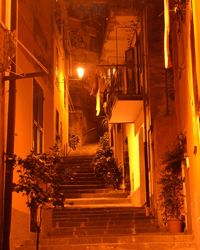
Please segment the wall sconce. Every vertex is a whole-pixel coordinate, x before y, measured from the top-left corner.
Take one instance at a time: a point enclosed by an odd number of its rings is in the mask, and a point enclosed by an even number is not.
[[[78,67],[77,70],[77,72],[79,79],[82,79],[84,75],[85,71],[83,67]]]

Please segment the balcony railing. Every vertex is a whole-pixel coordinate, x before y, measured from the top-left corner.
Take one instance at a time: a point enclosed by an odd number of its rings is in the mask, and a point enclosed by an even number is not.
[[[116,101],[119,100],[142,100],[142,88],[140,82],[140,76],[138,68],[137,70],[137,65],[131,67],[127,65],[123,65],[119,66],[120,65],[113,67],[113,71],[108,80],[108,85],[104,92],[104,100],[107,104],[107,114],[110,116],[112,112],[112,108]]]

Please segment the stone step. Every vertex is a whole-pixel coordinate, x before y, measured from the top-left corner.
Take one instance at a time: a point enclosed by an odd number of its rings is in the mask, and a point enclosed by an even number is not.
[[[88,185],[63,185],[59,187],[60,192],[62,192],[64,194],[65,198],[78,198],[83,197],[83,194],[87,195],[86,196],[91,193],[99,193],[104,192],[105,188],[106,187],[102,184],[92,184]]]
[[[100,184],[104,184],[105,186],[104,181],[104,180],[99,178],[95,178],[95,176],[93,177],[94,176],[89,176],[83,177],[85,176],[79,176],[75,175],[73,176],[69,179],[66,179],[63,184],[63,185],[67,184],[71,184],[72,183],[77,185],[86,184],[96,184],[94,183]]]
[[[91,163],[93,161],[94,157],[95,156],[85,156],[79,155],[81,156],[75,156],[71,157],[69,156],[65,158],[64,157],[61,163],[62,164],[66,164],[73,163],[71,164],[76,163]]]
[[[102,181],[102,179],[101,178],[97,178],[95,174],[93,173],[81,173],[77,174],[78,173],[74,174],[73,173],[72,178],[75,178],[81,180],[85,180],[85,181],[89,180],[93,180]]]
[[[92,168],[86,167],[85,168],[78,166],[72,167],[74,166],[69,166],[71,167],[61,167],[63,168],[59,167],[57,170],[57,172],[60,174],[67,174],[72,176],[76,175],[80,175],[81,177],[81,173],[84,177],[84,175],[89,174],[92,176],[95,176],[94,170]]]
[[[118,189],[115,193],[115,190],[108,188],[99,188],[97,189],[82,189],[70,191],[69,190],[61,189],[64,194],[66,199],[70,198],[74,199],[81,198],[85,199],[86,198],[112,198],[116,197],[119,198],[124,197],[128,197],[129,193],[120,191]]]
[[[126,224],[130,222],[133,222],[144,225],[146,223],[150,223],[154,221],[153,218],[143,217],[138,215],[130,217],[130,219],[128,215],[122,215],[122,217],[121,218],[116,216],[114,216],[111,218],[108,216],[104,218],[102,218],[102,215],[95,215],[95,214],[91,216],[85,216],[77,215],[71,215],[71,219],[70,221],[70,216],[68,217],[64,217],[64,215],[62,220],[62,215],[53,215],[53,222],[55,223],[59,223],[60,225],[64,225],[68,226],[70,222],[71,224],[72,222],[76,223],[78,225],[85,224],[83,225],[96,224],[101,224],[112,225],[116,223]]]
[[[145,216],[145,209],[142,207],[126,207],[119,205],[116,207],[103,207],[97,208],[99,207],[80,208],[73,208],[75,207],[67,208],[56,208],[51,211],[53,211],[53,215],[61,214],[62,216],[64,215],[68,216],[70,212],[70,215],[75,215],[79,214],[89,216],[97,215],[97,214],[101,215],[103,214],[106,216],[112,216],[116,217],[117,216],[121,216],[125,215],[134,216],[138,215],[141,216]]]
[[[75,237],[89,236],[93,236],[112,235],[131,235],[136,232],[135,231],[135,230],[131,228],[120,228],[122,229],[116,228],[107,229],[105,228],[91,227],[86,229],[82,228],[67,228],[61,229],[63,228],[57,229],[49,233],[49,236],[56,236],[71,237]]]
[[[75,199],[78,198],[85,198],[94,197],[98,197],[102,196],[102,198],[105,193],[106,195],[106,192],[104,188],[100,188],[98,189],[92,189],[94,190],[88,189],[79,189],[71,191],[63,189],[64,190],[61,190],[64,195],[66,199],[71,198]]]
[[[71,206],[73,207],[59,209],[59,208],[52,210],[52,225],[53,227],[51,233],[57,235],[61,234],[68,235],[75,235],[80,236],[83,234],[89,235],[92,234],[98,234],[100,235],[104,233],[113,234],[114,232],[117,234],[129,234],[135,232],[153,232],[158,231],[157,222],[154,218],[148,217],[145,216],[145,209],[138,207],[121,206],[99,207],[75,207]]]
[[[87,198],[77,198],[75,199],[71,198],[66,199],[65,203],[65,207],[69,206],[78,207],[85,207],[98,206],[105,207],[105,206],[109,207],[114,205],[118,206],[119,204],[123,204],[123,206],[131,206],[131,198],[123,197],[110,197],[106,198],[102,197],[98,198],[94,197],[90,198],[91,197]]]
[[[126,192],[122,190],[114,190],[109,188],[105,188],[107,189],[98,190],[98,192],[94,193],[84,194],[83,193],[81,197],[84,198],[120,198],[118,199],[123,198],[127,198],[129,196],[129,192]]]
[[[102,250],[138,250],[148,250],[152,249],[159,250],[196,250],[198,249],[193,242],[193,235],[181,234],[174,235],[162,233],[149,233],[147,234],[143,234],[127,236],[119,235],[121,236],[113,236],[103,235],[99,237],[94,236],[70,237],[69,238],[63,237],[50,237],[40,240],[40,250]],[[23,246],[19,246],[14,250],[35,250],[34,242],[33,240],[24,242]]]
[[[89,159],[94,157],[94,154],[88,154],[90,155],[84,154],[85,155],[80,154],[78,155],[69,155],[65,157],[64,156],[64,161],[66,159],[67,160],[75,158],[76,159]]]
[[[101,182],[102,183],[104,182],[103,178],[99,178],[93,173],[73,173],[75,174],[71,174],[66,176],[66,175],[65,173],[66,178],[63,181],[64,184],[70,183],[72,181],[76,181],[76,182],[78,181],[88,183],[86,182],[91,182],[91,181],[99,183]],[[64,173],[63,174],[64,176]]]
[[[154,220],[152,219],[146,218],[142,218],[138,216],[129,218],[127,214],[127,216],[122,216],[122,218],[113,217],[113,218],[106,217],[103,219],[101,215],[96,215],[86,217],[78,215],[74,218],[72,214],[71,219],[70,221],[70,215],[68,218],[63,216],[64,218],[62,219],[61,215],[57,215],[56,217],[54,214],[53,220],[53,224],[62,227],[74,226],[74,225],[78,226],[85,225],[83,226],[96,225],[109,225],[113,226],[114,224],[119,223],[123,225],[127,224],[128,226],[130,221],[132,226],[133,223],[137,223],[139,225],[144,225],[153,223]]]
[[[101,178],[96,176],[93,169],[86,167],[88,168],[76,167],[69,167],[67,168],[61,168],[57,169],[58,174],[65,176],[66,176],[66,182],[67,182],[74,179],[78,179],[88,181],[92,180],[96,180],[98,182],[104,180]]]
[[[69,224],[65,224],[63,223],[59,228],[55,228],[49,231],[48,234],[49,235],[59,236],[63,235],[65,237],[73,236],[75,237],[84,236],[89,236],[94,235],[92,236],[112,235],[131,235],[137,233],[148,233],[157,232],[159,231],[156,225],[154,225],[149,223],[143,224],[145,225],[131,223],[131,222],[128,223],[123,225],[122,223],[118,222],[118,223],[122,224],[121,226],[119,226],[115,223],[109,225],[100,223],[100,222],[95,225],[85,224],[83,223],[79,225],[77,225],[77,223],[72,224],[72,222],[69,222]]]
[[[60,163],[58,167],[58,169],[61,169],[70,168],[68,169],[73,168],[79,168],[93,170],[93,168],[90,161],[86,162],[87,161],[83,162],[79,162],[73,161],[72,162],[64,163]]]
[[[120,228],[125,226],[132,227],[133,225],[134,224],[138,226],[138,228],[142,228],[148,224],[149,225],[153,225],[150,220],[146,219],[140,220],[135,220],[131,219],[126,221],[124,220],[119,220],[105,221],[100,218],[95,220],[81,219],[82,220],[77,219],[67,220],[63,221],[63,220],[58,221],[59,223],[60,224],[56,226],[58,227],[58,226],[62,228],[77,227],[85,227],[83,228],[92,227],[109,227]],[[120,222],[120,226],[119,224]]]
[[[96,174],[90,174],[92,173],[88,174],[84,173],[79,174],[75,173],[77,174],[70,175],[70,177],[66,177],[63,181],[63,184],[67,184],[73,182],[79,182],[88,183],[92,182],[93,184],[93,182],[100,183],[104,183],[104,180],[102,178],[98,178],[94,175]]]
[[[88,183],[90,184],[85,183],[87,184],[64,184],[59,187],[60,190],[75,190],[79,189],[77,190],[90,189],[94,189],[101,188],[105,187],[105,185],[101,183],[92,184]]]
[[[95,173],[75,173],[71,175],[70,178],[77,178],[77,176],[80,180],[83,179],[87,180],[87,179],[91,180],[89,179],[101,180],[102,180],[102,179],[96,176]]]
[[[75,237],[86,236],[95,236],[110,235],[114,236],[121,235],[132,235],[138,233],[147,233],[158,232],[158,228],[155,225],[147,223],[146,225],[138,225],[137,222],[134,226],[134,224],[130,222],[126,224],[122,224],[119,222],[117,222],[121,224],[121,226],[117,225],[117,223],[110,224],[110,225],[99,223],[95,225],[85,224],[84,223],[79,226],[74,225],[68,225],[68,227],[64,227],[56,228],[50,232],[49,233],[48,235],[53,236],[60,236],[67,237],[71,236]]]

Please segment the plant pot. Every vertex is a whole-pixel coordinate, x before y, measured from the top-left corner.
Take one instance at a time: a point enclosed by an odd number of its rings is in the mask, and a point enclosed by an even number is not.
[[[183,221],[178,219],[171,219],[169,220],[168,221],[168,231],[172,233],[178,233],[182,232],[183,226]]]

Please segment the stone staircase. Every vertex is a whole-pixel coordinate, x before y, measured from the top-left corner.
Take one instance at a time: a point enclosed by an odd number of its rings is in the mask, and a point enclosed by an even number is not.
[[[151,249],[162,250],[174,249],[181,250],[192,250],[196,249],[191,235],[182,234],[176,235],[172,235],[160,232],[155,219],[152,217],[147,217],[143,207],[133,207],[128,193],[120,190],[114,190],[106,186],[102,179],[96,177],[91,166],[92,156],[72,156],[63,161],[59,168],[61,174],[69,176],[62,184],[61,190],[65,195],[66,203],[64,208],[48,208],[44,211],[43,220],[43,229],[41,235],[40,250],[110,250],[114,249],[119,250],[147,250]],[[27,240],[23,245],[16,248],[16,250],[31,250],[35,249],[34,240]]]
[[[76,207],[60,209],[53,209],[53,231],[49,235],[53,236],[57,235],[66,237],[67,236],[71,237],[90,236],[102,236],[131,235],[136,233],[147,232],[158,232],[157,226],[154,220],[150,218],[145,216],[145,210],[142,208],[138,208],[122,206],[119,205],[114,207],[99,207]]]
[[[69,177],[65,179],[67,180],[66,181],[62,183],[61,190],[64,194],[66,199],[75,198],[80,198],[86,195],[86,196],[91,194],[105,192],[106,189],[105,184],[102,179],[96,177],[91,165],[91,164],[93,157],[93,156],[88,155],[90,156],[75,156],[67,157],[60,165],[58,170],[60,174],[64,176],[65,175]]]
[[[70,238],[66,237],[66,238],[53,237],[49,237],[41,240],[40,245],[40,250],[153,250],[151,249],[160,250],[198,250],[193,242],[193,237],[190,235],[180,235],[154,234],[149,233],[147,234],[141,234],[129,236],[115,236],[111,237],[109,236],[93,237],[89,237]],[[35,250],[35,244],[34,240],[30,240],[25,242],[23,246],[16,247],[16,250]]]

